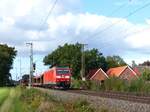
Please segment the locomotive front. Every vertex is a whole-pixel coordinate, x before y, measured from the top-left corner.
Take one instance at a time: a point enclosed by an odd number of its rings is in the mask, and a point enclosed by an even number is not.
[[[58,87],[69,88],[71,83],[71,72],[70,68],[61,67],[57,67],[56,70],[56,83]]]

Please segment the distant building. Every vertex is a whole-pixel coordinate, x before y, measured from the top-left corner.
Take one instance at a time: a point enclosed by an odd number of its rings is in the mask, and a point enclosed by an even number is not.
[[[127,66],[124,66],[120,67],[110,68],[107,72],[108,76],[111,77],[118,77],[122,79],[129,80],[133,79],[138,78],[138,75],[137,74],[131,67]]]
[[[107,74],[100,68],[98,69],[90,70],[87,76],[87,79],[90,80],[101,81],[102,82],[108,78],[109,78]]]
[[[132,67],[135,72],[136,72],[138,76],[141,76],[145,70],[150,70],[150,61],[146,61],[141,64],[138,65],[134,63],[136,62],[132,61]]]
[[[26,86],[28,85],[29,81],[29,76],[30,75],[26,74],[22,76],[21,83]]]

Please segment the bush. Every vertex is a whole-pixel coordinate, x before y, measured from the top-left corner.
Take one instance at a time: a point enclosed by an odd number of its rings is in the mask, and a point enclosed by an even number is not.
[[[105,83],[101,83],[100,81],[92,81],[88,80],[88,81],[77,80],[73,80],[72,83],[72,87],[75,88],[79,88],[92,90],[101,91],[112,91],[127,92],[142,93],[146,93],[150,92],[150,84],[147,82],[142,78],[137,78],[139,79],[127,81],[119,78],[114,77],[112,78],[107,79],[103,82]]]
[[[93,81],[89,80],[85,81],[79,80],[72,80],[72,84],[71,87],[74,88],[86,89],[95,90],[100,90],[101,88],[101,82],[99,81]]]
[[[131,92],[140,92],[142,88],[143,85],[144,87],[144,83],[142,79],[138,79],[136,80],[132,80],[129,85],[128,87],[128,91]]]
[[[106,80],[105,80],[104,84],[103,89],[107,91],[126,91],[127,89],[127,82],[124,80],[118,79],[120,78],[112,77],[114,78],[110,78]]]
[[[72,80],[71,84],[71,88],[81,88],[83,82],[80,80]]]
[[[148,93],[150,90],[150,86],[147,82],[146,84],[146,81],[141,78],[140,78],[136,80],[132,80],[129,84],[128,89],[129,92],[133,92],[144,93]]]
[[[150,70],[149,69],[145,69],[141,76],[142,79],[148,81],[150,81]]]

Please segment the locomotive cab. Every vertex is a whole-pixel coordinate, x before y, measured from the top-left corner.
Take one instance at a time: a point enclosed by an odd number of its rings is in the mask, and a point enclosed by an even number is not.
[[[68,67],[52,67],[54,68],[50,68],[49,70],[44,72],[43,77],[43,86],[50,87],[56,86],[59,87],[68,88],[70,87],[71,79],[71,75],[70,68]]]
[[[69,68],[63,68],[57,67],[56,70],[56,80],[57,86],[65,88],[69,88],[70,87],[71,79],[71,72]]]

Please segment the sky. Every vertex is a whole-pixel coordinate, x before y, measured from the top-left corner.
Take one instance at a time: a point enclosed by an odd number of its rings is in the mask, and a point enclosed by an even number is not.
[[[150,7],[150,0],[58,0],[57,4],[50,15],[48,16],[50,10],[54,4],[55,0],[0,0],[0,44],[7,44],[10,46],[15,47],[18,52],[11,71],[13,79],[22,76],[19,74],[24,74],[29,73],[29,46],[25,46],[27,42],[33,42],[34,58],[34,62],[36,62],[37,68],[35,75],[37,75],[41,73],[49,67],[43,65],[43,57],[55,50],[59,45],[63,45],[66,43],[74,43],[79,42],[88,44],[87,49],[96,48],[106,56],[109,55],[119,55],[130,65],[133,59],[137,64],[150,59],[149,51],[150,43],[149,44],[150,38],[150,17],[149,13]]]

